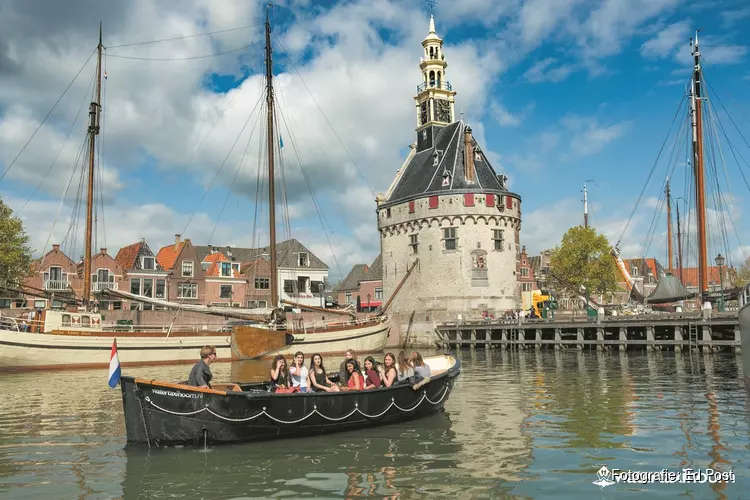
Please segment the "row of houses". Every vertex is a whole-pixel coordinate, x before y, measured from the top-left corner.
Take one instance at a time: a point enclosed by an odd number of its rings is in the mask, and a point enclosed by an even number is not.
[[[174,243],[163,247],[154,253],[145,239],[121,248],[113,258],[105,247],[92,257],[91,289],[95,295],[105,289],[120,290],[144,297],[181,303],[233,307],[265,307],[269,304],[271,279],[277,279],[280,299],[315,306],[324,305],[328,280],[329,267],[295,238],[277,244],[277,271],[275,278],[270,267],[269,248],[242,248],[193,245],[190,239],[182,239],[176,234]],[[50,295],[54,306],[61,306],[65,296],[74,295],[81,299],[83,288],[83,261],[75,262],[56,243],[50,251],[32,264],[31,275],[22,282],[27,290],[37,290],[39,295]],[[100,295],[98,305],[101,310],[134,309],[153,309],[155,305],[133,301],[108,299]],[[0,308],[25,307],[45,307],[48,299],[32,297],[0,297]]]

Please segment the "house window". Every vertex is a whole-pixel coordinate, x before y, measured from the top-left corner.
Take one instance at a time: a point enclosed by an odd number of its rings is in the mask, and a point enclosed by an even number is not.
[[[524,277],[528,277],[529,275],[529,269],[525,267],[522,267],[521,270],[521,276]]]
[[[456,227],[448,227],[443,229],[443,233],[444,245],[445,250],[457,250],[457,244]]]
[[[149,278],[144,278],[143,281],[143,290],[142,295],[146,297],[150,297],[153,298],[153,279]]]
[[[631,271],[632,276],[638,276],[638,270],[637,266],[633,265],[632,268],[632,273]]]
[[[91,321],[89,316],[84,315],[80,317],[82,327],[90,327],[90,325]]]
[[[247,308],[252,309],[254,309],[258,307],[258,302],[253,300],[248,300],[247,303]]]
[[[412,250],[412,254],[417,254],[418,248],[418,236],[417,234],[414,234],[410,235],[410,242],[409,244]]]
[[[258,307],[260,308],[264,308],[268,307],[267,305],[267,301],[263,300],[259,300],[258,303]]]
[[[284,292],[287,294],[292,294],[296,293],[296,289],[297,283],[295,280],[284,280]]]
[[[232,285],[221,285],[220,288],[220,298],[223,299],[231,299],[232,297]]]
[[[193,277],[194,268],[194,264],[193,261],[182,261],[182,276],[185,277]]]
[[[493,229],[493,233],[492,241],[493,239],[494,250],[498,251],[502,251],[504,246],[504,241],[503,230]]]
[[[221,265],[221,276],[224,277],[231,277],[232,275],[232,268],[231,263],[227,262],[222,262]]]
[[[414,213],[415,211],[415,201],[409,201],[409,213]]]
[[[134,295],[140,295],[141,291],[141,280],[138,278],[131,278],[130,283],[130,293]]]
[[[383,296],[382,288],[375,288],[375,300],[382,300]]]
[[[351,304],[352,302],[352,294],[351,292],[347,292],[345,295],[345,303],[347,304]]]
[[[317,295],[321,295],[324,292],[325,286],[324,282],[320,281],[311,281],[310,284],[310,288],[312,293]]]
[[[308,254],[304,252],[300,252],[299,255],[299,266],[302,267],[308,267],[309,265],[309,261]]]
[[[308,293],[307,289],[308,289],[309,278],[307,277],[298,277],[297,284],[297,289],[299,293]]]
[[[386,216],[387,218],[391,218],[391,208],[387,208],[386,211]]]
[[[157,279],[156,282],[156,292],[155,296],[156,298],[160,298],[162,299],[166,297],[166,292],[165,294],[166,287],[166,283],[165,279]]]
[[[238,274],[240,273],[240,263],[232,263],[231,266],[234,271]]]
[[[142,269],[145,270],[154,270],[155,268],[155,261],[154,257],[150,256],[145,256],[143,257],[142,258]]]
[[[178,298],[197,298],[197,283],[179,283],[178,286]]]
[[[71,317],[69,314],[65,314],[63,315],[62,316],[62,326],[70,326],[71,324]]]
[[[523,283],[521,284],[522,288],[523,293],[524,292],[528,292],[532,291],[532,283]]]
[[[269,289],[270,287],[270,279],[268,278],[255,278],[254,283],[254,288],[257,289]]]

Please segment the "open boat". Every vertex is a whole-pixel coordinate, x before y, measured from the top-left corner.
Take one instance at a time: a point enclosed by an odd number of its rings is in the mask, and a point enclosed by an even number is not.
[[[153,447],[172,445],[208,446],[212,444],[244,442],[323,434],[417,419],[442,410],[460,372],[460,361],[452,355],[425,356],[424,361],[430,368],[432,376],[413,385],[397,385],[368,390],[356,391],[301,393],[275,393],[269,391],[269,383],[249,383],[215,384],[211,390],[192,386],[124,376],[120,379],[128,443],[141,443]]]

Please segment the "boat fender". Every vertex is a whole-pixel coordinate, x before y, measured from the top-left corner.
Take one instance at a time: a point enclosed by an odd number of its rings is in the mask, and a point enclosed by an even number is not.
[[[413,385],[412,388],[415,391],[419,389],[425,385],[429,382],[430,382],[430,378],[428,377],[426,377],[419,382]]]
[[[294,341],[294,335],[290,334],[286,334],[286,345],[292,345]]]

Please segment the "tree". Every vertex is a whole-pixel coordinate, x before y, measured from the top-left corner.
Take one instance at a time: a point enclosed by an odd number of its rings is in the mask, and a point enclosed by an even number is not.
[[[743,286],[750,282],[750,257],[748,257],[740,266],[735,276],[733,281],[736,286]],[[727,273],[727,271],[725,270],[722,272]],[[726,273],[724,278],[726,280]]]
[[[605,293],[617,291],[616,267],[610,252],[610,245],[605,236],[597,233],[594,229],[577,226],[569,229],[564,235],[560,246],[555,249],[551,257],[550,266],[553,273],[557,276],[569,282],[577,287],[584,286],[589,293]]]
[[[32,258],[31,251],[28,245],[29,238],[24,230],[22,221],[17,217],[13,217],[13,211],[0,198],[0,280],[17,281],[29,275]]]

